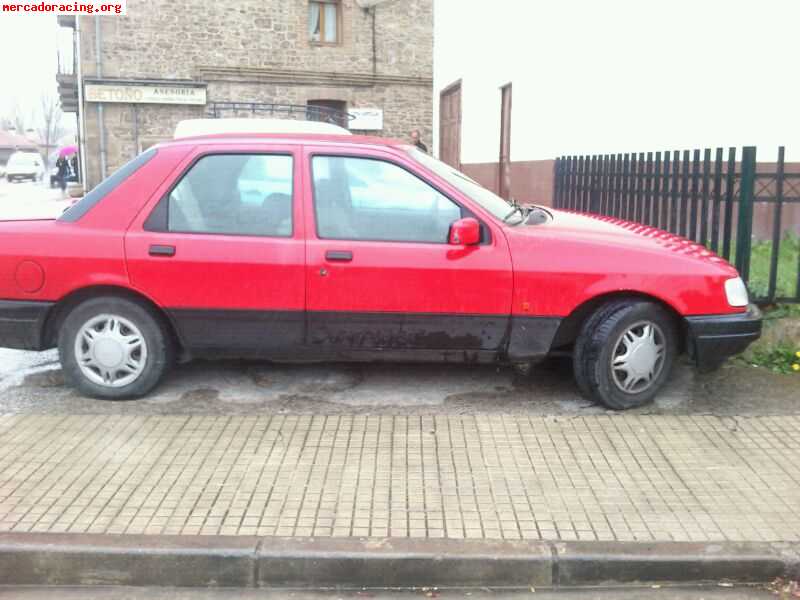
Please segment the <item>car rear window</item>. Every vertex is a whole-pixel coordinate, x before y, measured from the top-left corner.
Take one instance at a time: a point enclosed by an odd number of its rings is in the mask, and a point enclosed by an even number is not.
[[[37,161],[37,157],[27,154],[13,154],[8,161],[8,166],[28,166],[32,165]]]
[[[66,222],[74,222],[79,220],[104,198],[108,194],[155,156],[157,152],[156,148],[151,148],[138,156],[124,165],[114,173],[94,188],[84,197],[64,212],[58,220]]]

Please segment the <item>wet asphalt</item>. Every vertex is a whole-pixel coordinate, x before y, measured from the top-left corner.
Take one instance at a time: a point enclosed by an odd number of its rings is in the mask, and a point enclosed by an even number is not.
[[[156,390],[143,399],[121,402],[110,402],[83,397],[65,383],[55,350],[39,353],[0,349],[0,413],[257,415],[266,413],[371,414],[468,414],[495,413],[543,415],[588,415],[608,412],[602,407],[582,397],[573,383],[570,359],[550,359],[524,375],[509,367],[488,365],[379,364],[322,364],[288,365],[244,361],[196,362],[176,366]],[[678,364],[667,386],[653,404],[634,410],[639,414],[768,415],[794,414],[800,411],[800,381],[796,376],[778,374],[731,360],[720,371],[702,375],[686,364]]]

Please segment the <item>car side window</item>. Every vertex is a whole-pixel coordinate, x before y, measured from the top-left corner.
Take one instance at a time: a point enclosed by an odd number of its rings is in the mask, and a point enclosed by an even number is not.
[[[293,160],[291,156],[277,155],[226,154],[205,156],[196,162],[170,193],[168,199],[168,230],[172,232],[287,237],[292,235]]]
[[[463,215],[460,207],[421,179],[399,166],[385,161],[360,157],[314,156],[312,162],[315,213],[319,238],[327,239],[369,240],[410,242],[447,243],[450,225]]]

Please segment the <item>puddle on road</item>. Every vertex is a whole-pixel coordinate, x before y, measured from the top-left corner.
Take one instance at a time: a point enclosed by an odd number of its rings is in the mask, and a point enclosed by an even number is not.
[[[53,371],[61,372],[56,349],[43,352],[30,352],[6,349],[0,348],[0,392],[15,387],[29,384],[29,377],[41,375]],[[31,384],[36,386],[35,379]]]

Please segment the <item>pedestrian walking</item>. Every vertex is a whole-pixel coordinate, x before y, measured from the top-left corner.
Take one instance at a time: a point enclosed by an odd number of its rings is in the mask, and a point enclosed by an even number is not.
[[[411,132],[411,141],[417,148],[426,153],[429,151],[427,147],[421,140],[420,131],[416,129]]]
[[[69,165],[67,159],[64,157],[59,157],[56,162],[57,173],[56,177],[60,188],[62,192],[62,196],[66,195],[67,178],[69,171]]]

